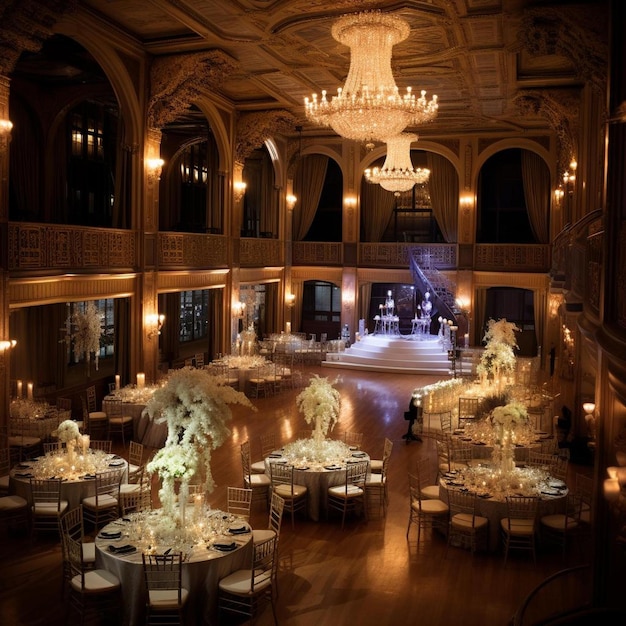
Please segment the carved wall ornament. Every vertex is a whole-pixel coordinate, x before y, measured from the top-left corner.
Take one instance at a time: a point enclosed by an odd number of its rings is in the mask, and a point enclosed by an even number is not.
[[[256,149],[260,148],[266,140],[276,134],[291,133],[295,131],[296,118],[286,110],[268,110],[270,111],[244,113],[239,115],[236,127],[235,150],[235,160],[242,162]]]
[[[579,119],[580,100],[578,90],[564,90],[556,92],[533,90],[519,92],[521,93],[515,98],[515,103],[521,115],[538,115],[544,117],[557,135],[558,142],[557,153],[557,167],[558,179],[567,170],[571,161],[577,153],[575,140]]]
[[[237,69],[237,62],[222,51],[214,50],[206,52],[158,57],[154,59],[150,71],[150,84],[151,90],[148,107],[148,125],[153,128],[160,128],[173,121],[188,109],[201,93],[210,87],[218,84]]]
[[[590,3],[590,5],[568,6],[566,10],[551,9],[542,6],[541,11],[532,8],[526,11],[522,19],[522,23],[518,31],[520,44],[533,56],[558,55],[570,60],[573,64],[579,76],[589,83],[602,94],[606,88],[607,74],[608,44],[606,35],[608,31],[606,5]]]
[[[26,51],[31,52],[36,52],[40,50],[43,44],[53,33],[53,27],[61,18],[74,12],[78,4],[78,0],[7,0],[0,4],[0,73],[11,74],[21,54]]]

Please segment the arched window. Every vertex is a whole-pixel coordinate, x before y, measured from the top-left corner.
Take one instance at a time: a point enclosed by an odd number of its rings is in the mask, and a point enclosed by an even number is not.
[[[550,200],[550,180],[548,168],[538,156],[532,152],[516,148],[501,151],[489,158],[481,169],[478,182],[477,205],[478,211],[477,234],[477,243],[547,243]]]

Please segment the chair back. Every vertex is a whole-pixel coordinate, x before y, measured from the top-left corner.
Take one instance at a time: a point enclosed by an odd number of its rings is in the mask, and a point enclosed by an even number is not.
[[[458,414],[459,426],[461,426],[463,422],[475,419],[478,411],[479,405],[482,399],[477,397],[459,397]]]
[[[143,553],[142,558],[145,586],[148,594],[153,591],[173,590],[177,592],[177,601],[180,606],[182,603],[182,553],[178,552],[176,553],[162,554],[149,554]]]
[[[516,520],[532,520],[536,522],[538,514],[538,510],[540,498],[536,496],[506,496],[507,518],[509,521],[509,526]]]
[[[34,505],[40,504],[47,505],[56,506],[57,514],[61,509],[61,479],[40,479],[30,478],[30,484],[31,500]]]
[[[144,445],[134,441],[129,442],[129,451],[128,460],[129,464],[134,465],[138,467],[142,465],[143,461]]]
[[[98,440],[90,439],[90,449],[97,450],[110,454],[112,449],[112,440]]]
[[[552,466],[550,471],[552,476],[564,482],[567,482],[567,478],[568,472],[569,461],[566,457],[560,456],[556,456],[555,460]]]
[[[293,497],[294,473],[294,466],[292,465],[277,463],[270,463],[270,471],[271,487],[275,492],[276,486],[283,485],[290,489],[291,496]]]
[[[43,448],[44,454],[55,453],[62,450],[63,446],[63,442],[43,442]]]
[[[58,397],[56,400],[56,405],[57,409],[64,411],[71,411],[72,409],[72,398]]]
[[[86,389],[86,394],[88,410],[90,412],[97,412],[97,402],[96,389],[94,384]]]
[[[281,527],[285,503],[284,499],[276,493],[272,493],[270,507],[268,527],[275,532],[277,537],[279,536]]]
[[[260,437],[262,454],[263,458],[267,457],[270,454],[276,450],[276,433],[272,431],[271,432],[265,433]]]
[[[85,587],[85,569],[83,559],[82,538],[78,537],[74,537],[67,535],[63,539],[67,553],[68,564],[71,578],[78,576],[80,577],[82,591]]]
[[[0,449],[0,476],[5,476],[9,475],[11,467],[11,460],[10,449],[7,445],[3,445]]]
[[[252,489],[229,486],[227,489],[227,508],[228,512],[249,521],[252,498]]]
[[[551,473],[553,467],[556,462],[557,458],[553,453],[546,453],[531,449],[528,454],[528,459],[527,464],[532,467],[540,468]]]
[[[82,505],[68,511],[61,517],[60,521],[62,545],[64,560],[69,561],[69,557],[67,539],[69,538],[78,540],[82,542],[84,535],[84,524],[83,520]]]
[[[385,459],[390,457],[393,449],[393,441],[387,438],[386,437],[384,442],[383,457],[383,464],[385,460]]]
[[[471,516],[472,522],[472,526],[474,526],[474,522],[476,507],[476,501],[477,497],[475,492],[466,491],[466,492],[454,489],[448,489],[447,491],[449,511],[451,519],[454,515],[461,514]]]
[[[451,411],[447,411],[439,413],[439,417],[441,426],[442,433],[450,433],[452,430],[452,416]]]
[[[363,440],[363,433],[354,432],[350,431],[346,431],[344,435],[344,442],[349,446],[355,447],[360,450]]]
[[[347,494],[356,488],[364,489],[365,483],[367,476],[369,465],[368,460],[355,463],[349,463],[346,468],[345,485],[345,490]]]
[[[258,542],[254,545],[251,573],[251,581],[250,590],[254,596],[255,588],[262,587],[266,587],[274,583],[275,571],[276,548],[277,536],[273,536],[265,540]]]
[[[108,418],[121,418],[123,415],[123,401],[120,399],[111,399],[106,402],[106,413]]]
[[[104,496],[110,496],[116,499],[119,499],[120,484],[123,474],[123,469],[115,469],[97,473],[96,472],[95,485],[96,506],[98,503],[98,499]]]
[[[250,447],[249,441],[247,440],[240,445],[241,454],[242,468],[244,480],[244,484],[250,484],[251,470]]]

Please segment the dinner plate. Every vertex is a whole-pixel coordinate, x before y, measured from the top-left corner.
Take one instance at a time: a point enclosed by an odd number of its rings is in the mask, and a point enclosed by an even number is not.
[[[214,543],[212,546],[213,549],[226,552],[235,550],[237,548],[237,544],[234,542],[230,543]]]
[[[541,491],[542,494],[547,495],[554,496],[561,495],[561,491],[557,489],[545,489]]]
[[[308,467],[310,466],[301,466],[303,467],[299,467],[295,468],[296,470],[301,471],[305,471],[311,468]]]
[[[353,457],[362,458],[367,456],[365,452],[354,452],[352,455]]]
[[[120,538],[121,536],[121,531],[101,531],[99,535],[100,538],[111,539]]]
[[[246,525],[235,527],[230,527],[227,531],[231,534],[245,534],[250,532],[250,528]]]
[[[338,470],[343,468],[341,466],[333,465],[327,465],[329,466],[324,466],[325,469],[330,470]]]
[[[109,463],[109,467],[120,467],[124,465],[124,461],[116,461]]]

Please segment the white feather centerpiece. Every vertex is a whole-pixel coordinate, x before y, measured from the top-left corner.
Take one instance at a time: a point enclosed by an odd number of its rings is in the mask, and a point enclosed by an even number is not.
[[[184,368],[173,373],[164,386],[154,392],[143,412],[159,423],[166,422],[168,431],[165,446],[157,452],[147,466],[148,472],[158,474],[162,482],[159,494],[164,513],[176,517],[175,504],[179,501],[178,516],[184,528],[184,513],[190,482],[194,479],[202,485],[204,493],[211,493],[215,486],[210,467],[211,451],[221,446],[231,433],[227,425],[232,417],[230,405],[240,404],[253,410],[257,410],[244,394],[220,383],[206,371]],[[177,482],[179,494],[177,499],[176,490]]]

